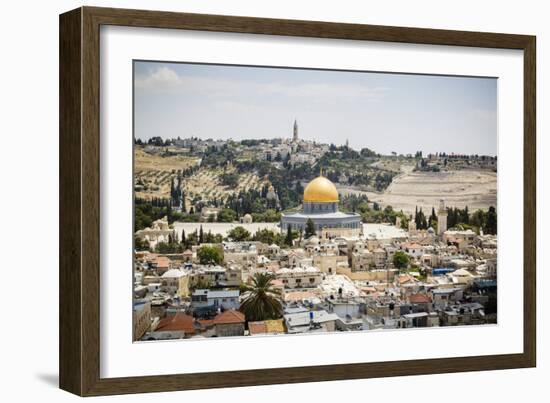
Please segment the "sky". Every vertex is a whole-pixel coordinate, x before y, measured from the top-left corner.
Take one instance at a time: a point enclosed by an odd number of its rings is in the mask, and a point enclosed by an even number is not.
[[[487,78],[400,74],[283,68],[135,61],[134,66],[134,136],[143,140],[157,135],[164,138],[191,137],[234,140],[291,137],[294,120],[298,122],[300,138],[339,145],[349,140],[349,146],[357,150],[366,147],[383,154],[397,153],[404,154],[421,151],[425,154],[438,152],[497,155],[497,78]]]

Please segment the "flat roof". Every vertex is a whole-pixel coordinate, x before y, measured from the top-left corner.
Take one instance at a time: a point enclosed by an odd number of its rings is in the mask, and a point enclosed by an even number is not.
[[[197,290],[192,294],[193,296],[200,295],[205,295],[208,297],[218,298],[229,297],[238,297],[240,294],[239,290],[217,290],[199,289],[201,290]]]
[[[408,238],[408,233],[404,230],[393,225],[389,224],[363,223],[363,234],[366,239],[381,239],[404,238]]]

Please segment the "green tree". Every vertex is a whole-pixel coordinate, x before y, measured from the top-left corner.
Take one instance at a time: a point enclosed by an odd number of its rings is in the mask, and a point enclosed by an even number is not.
[[[405,268],[408,266],[409,262],[409,257],[405,252],[401,251],[396,251],[394,254],[393,259],[393,263],[396,268],[400,270]]]
[[[307,218],[309,219],[306,221],[305,233],[305,237],[306,239],[316,234],[315,225],[311,218]]]
[[[149,250],[150,246],[148,241],[146,240],[142,240],[141,238],[137,237],[135,237],[134,243],[134,247],[136,251],[140,251]]]
[[[436,215],[434,207],[432,207],[431,215],[430,215],[428,223],[428,226],[434,228],[435,230],[437,223],[437,215]]]
[[[464,206],[466,207],[461,211],[460,218],[460,222],[464,224],[469,224],[470,214],[469,216],[468,206]]]
[[[230,230],[227,237],[233,241],[239,242],[249,240],[251,235],[250,232],[243,227],[242,226],[238,226]]]
[[[204,241],[204,234],[202,225],[200,225],[199,236],[199,244],[202,244]]]
[[[287,233],[285,239],[285,244],[289,246],[292,246],[293,244],[293,236],[291,226],[287,226]]]
[[[198,259],[201,264],[221,264],[223,261],[223,252],[219,248],[215,247],[207,246],[203,246],[198,250],[197,255]]]
[[[245,316],[247,321],[256,321],[276,319],[281,318],[283,313],[283,307],[279,290],[273,287],[272,282],[275,278],[274,274],[262,273],[256,273],[252,279],[252,283],[243,285],[241,288],[244,298],[240,306],[240,310]]]
[[[220,176],[220,179],[223,185],[226,186],[233,188],[237,186],[239,182],[239,175],[235,173],[225,173]]]
[[[185,232],[185,230],[182,230],[182,232],[180,242],[182,245],[187,246],[187,242]]]
[[[159,242],[156,246],[156,252],[162,254],[179,253],[183,252],[183,247],[181,244],[174,242]]]
[[[417,229],[427,229],[428,227],[428,223],[425,215],[422,210],[422,208],[418,209],[418,207],[416,207],[415,212],[415,222]]]
[[[497,234],[497,213],[495,207],[491,206],[488,210],[486,218],[486,224],[484,229],[486,233],[491,234]]]
[[[486,215],[484,211],[479,209],[474,212],[471,216],[470,223],[474,226],[479,228],[483,228],[485,225]]]
[[[280,233],[272,231],[268,229],[264,228],[256,232],[252,238],[252,240],[264,243],[268,245],[275,244],[281,246],[284,241],[283,237]]]
[[[218,221],[221,222],[231,222],[235,221],[237,216],[235,212],[231,209],[225,209],[221,210],[218,214]]]

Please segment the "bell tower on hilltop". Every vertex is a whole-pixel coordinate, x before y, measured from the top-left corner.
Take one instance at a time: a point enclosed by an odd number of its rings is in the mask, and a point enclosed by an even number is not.
[[[298,140],[298,127],[297,120],[294,121],[293,132],[293,142],[297,142]]]

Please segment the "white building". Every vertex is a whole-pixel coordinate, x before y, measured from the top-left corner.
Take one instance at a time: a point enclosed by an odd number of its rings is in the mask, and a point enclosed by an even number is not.
[[[276,272],[276,278],[282,281],[284,287],[293,289],[298,288],[310,288],[319,286],[321,284],[323,275],[319,269],[314,267],[297,267],[295,268],[285,268],[281,269]]]
[[[301,311],[284,314],[284,318],[288,333],[291,334],[301,333],[313,331],[322,332],[322,331],[331,332],[336,330],[336,322],[339,318],[336,314],[330,313],[323,310],[317,311],[299,310]]]
[[[212,306],[216,308],[222,308],[225,310],[235,309],[236,310],[240,308],[239,297],[240,293],[239,290],[219,290],[199,289],[194,292],[191,297],[191,304],[193,308],[209,307]]]

